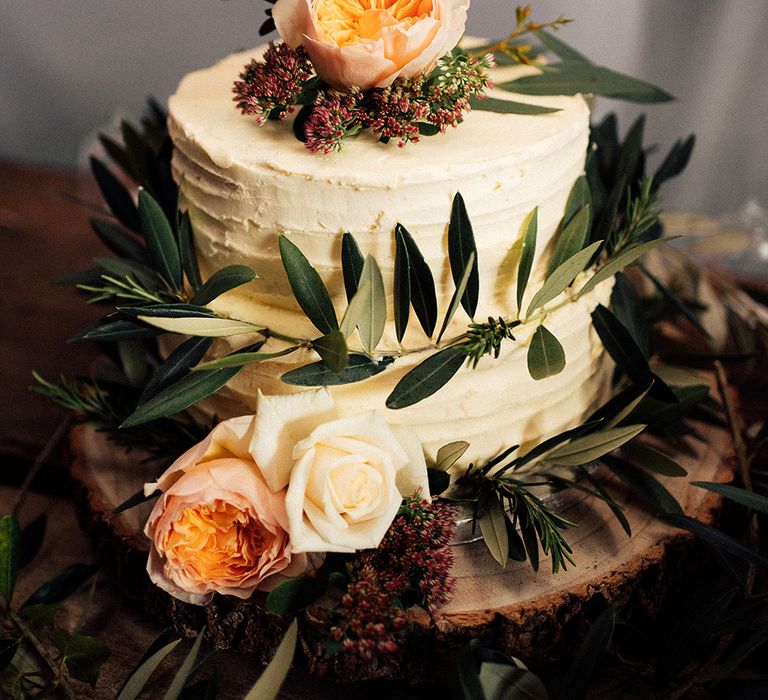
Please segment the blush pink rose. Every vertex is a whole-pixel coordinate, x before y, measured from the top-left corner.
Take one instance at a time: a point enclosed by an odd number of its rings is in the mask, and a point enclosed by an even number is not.
[[[151,546],[147,569],[152,581],[175,597],[190,603],[202,605],[210,601],[215,592],[246,599],[257,589],[270,589],[288,577],[299,576],[306,568],[306,555],[292,553],[284,490],[273,493],[267,485],[249,452],[254,422],[254,416],[244,416],[219,423],[205,440],[184,453],[156,482],[144,486],[147,496],[159,488],[163,492],[153,509],[145,527]]]
[[[319,76],[335,89],[346,90],[355,87],[364,89],[388,87],[397,77],[410,78],[430,70],[438,59],[453,49],[463,34],[469,0],[277,0],[272,13],[278,31],[283,39],[291,48],[304,47]]]

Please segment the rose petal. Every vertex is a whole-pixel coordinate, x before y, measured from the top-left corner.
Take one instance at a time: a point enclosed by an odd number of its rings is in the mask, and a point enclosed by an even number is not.
[[[157,481],[145,484],[144,489],[145,496],[149,496],[159,489],[165,492],[181,476],[180,472],[202,460],[207,454],[211,459],[216,455],[233,456],[248,459],[249,453],[250,433],[253,427],[253,416],[241,416],[220,422],[205,439],[182,454],[163,474]]]
[[[355,86],[364,91],[375,86],[382,86],[386,82],[391,83],[397,75],[398,65],[384,55],[384,41],[365,41],[359,44],[339,47],[305,36],[304,46],[317,73],[323,80],[336,89],[345,90]]]
[[[310,0],[278,0],[272,8],[272,14],[277,30],[284,42],[294,49],[301,45],[304,41],[304,35],[311,23],[310,17],[311,11]]]
[[[288,484],[293,464],[293,449],[295,444],[310,434],[315,427],[336,417],[335,405],[326,389],[320,389],[293,394],[269,396],[259,393],[253,434],[250,445],[250,453],[270,489],[274,492],[280,491]]]
[[[410,496],[419,491],[422,498],[429,500],[429,485],[425,459],[422,445],[417,435],[411,430],[405,426],[392,424],[391,428],[408,457],[405,466],[399,470],[396,477],[398,490],[403,497]]]

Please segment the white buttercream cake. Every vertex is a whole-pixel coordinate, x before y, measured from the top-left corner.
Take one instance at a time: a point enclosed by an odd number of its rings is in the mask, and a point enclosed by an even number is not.
[[[388,410],[384,401],[400,378],[435,350],[408,352],[430,345],[417,323],[411,323],[401,345],[396,340],[392,311],[395,224],[401,223],[413,236],[435,276],[439,309],[444,312],[454,291],[447,250],[447,229],[454,195],[462,193],[477,243],[480,292],[476,318],[516,316],[515,286],[524,218],[538,206],[538,243],[526,299],[541,286],[571,187],[584,170],[589,132],[589,108],[582,96],[531,97],[492,89],[490,96],[558,108],[558,112],[534,117],[472,110],[458,128],[401,149],[364,133],[345,142],[341,152],[324,155],[309,152],[284,121],[260,126],[233,107],[230,87],[245,63],[260,52],[256,50],[232,55],[211,68],[186,75],[169,103],[169,125],[174,144],[173,170],[180,187],[182,207],[189,209],[203,275],[235,262],[251,266],[260,278],[221,297],[211,306],[222,315],[264,325],[293,336],[312,337],[318,334],[296,303],[281,263],[277,237],[284,235],[297,245],[324,279],[340,318],[346,304],[340,261],[341,235],[352,232],[364,255],[371,253],[381,267],[389,302],[390,318],[377,352],[397,358],[384,372],[361,382],[329,388],[343,416],[373,409],[385,413],[389,422],[406,424],[416,431],[430,455],[447,442],[460,439],[470,442],[468,460],[485,458],[512,444],[527,445],[576,425],[608,395],[611,365],[591,325],[590,313],[598,303],[607,305],[612,287],[610,279],[576,301],[568,290],[544,308],[546,326],[562,342],[568,363],[560,374],[535,382],[526,365],[527,345],[542,316],[515,329],[516,342],[506,342],[498,359],[483,357],[476,369],[465,367],[435,395],[405,409]],[[303,390],[280,381],[281,374],[318,359],[311,350],[248,366],[220,392],[200,405],[221,418],[254,411],[259,390],[268,395]],[[460,309],[446,334],[447,339],[465,331],[469,320]],[[492,77],[500,83],[526,67],[496,68]],[[218,353],[246,344],[248,337],[236,336],[220,344]],[[265,349],[279,350],[283,344],[272,338]]]

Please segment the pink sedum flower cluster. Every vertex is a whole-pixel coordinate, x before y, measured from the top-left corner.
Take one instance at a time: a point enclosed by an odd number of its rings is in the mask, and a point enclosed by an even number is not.
[[[398,651],[398,634],[406,625],[405,608],[418,604],[432,614],[452,598],[456,582],[450,575],[454,554],[448,545],[455,528],[455,512],[451,506],[426,501],[417,494],[405,499],[378,549],[358,554],[347,566],[350,582],[331,616],[330,636],[344,649],[370,660],[375,652],[394,653]]]
[[[268,118],[284,119],[293,109],[306,81],[313,76],[312,67],[303,49],[292,50],[285,44],[271,42],[261,61],[254,59],[246,65],[233,87],[234,99],[242,114],[256,117],[257,124],[263,125]]]

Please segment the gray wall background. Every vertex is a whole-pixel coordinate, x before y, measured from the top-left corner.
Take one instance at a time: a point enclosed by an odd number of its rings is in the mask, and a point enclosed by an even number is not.
[[[266,3],[253,0],[0,0],[0,159],[39,162],[68,166],[80,165],[97,132],[123,116],[140,116],[147,94],[165,100],[185,72],[208,65],[232,51],[261,43],[257,33]],[[768,71],[768,1],[759,0],[537,0],[533,17],[545,22],[561,13],[576,20],[559,35],[593,60],[660,85],[679,98],[671,104],[648,107],[605,101],[598,102],[597,116],[614,109],[624,130],[641,111],[648,111],[648,140],[664,149],[676,139],[695,131],[698,141],[693,161],[685,175],[664,190],[668,208],[720,215],[739,208],[752,198],[768,207]],[[515,2],[474,0],[467,33],[496,38],[507,33]]]

